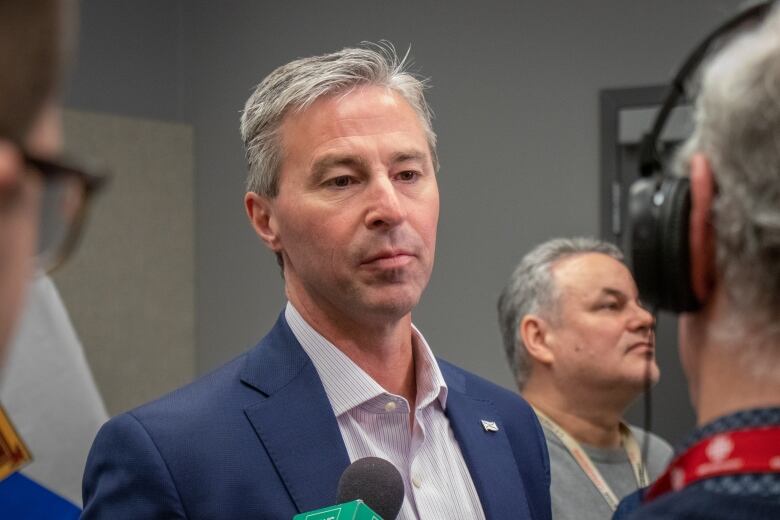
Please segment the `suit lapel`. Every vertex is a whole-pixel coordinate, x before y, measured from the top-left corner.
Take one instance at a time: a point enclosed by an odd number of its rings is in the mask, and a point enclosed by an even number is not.
[[[308,511],[336,503],[338,480],[349,463],[349,458],[329,401],[315,368],[290,330],[284,319],[281,315],[274,328],[249,355],[241,379],[267,397],[245,408],[245,413],[269,455],[299,512]]]
[[[329,401],[315,368],[281,315],[272,331],[249,354],[240,378],[244,383],[256,389],[264,398],[245,408],[245,413],[276,468],[299,512],[312,510],[337,502],[338,479],[349,464],[349,457]],[[448,388],[446,413],[467,465],[487,518],[531,518],[530,513],[514,455],[499,415],[491,402],[467,394],[462,374],[441,366]],[[499,431],[487,431],[482,424],[483,420],[495,422]]]
[[[479,496],[486,518],[531,518],[530,512],[516,461],[503,424],[492,402],[470,396],[465,391],[464,379],[461,374],[455,374],[441,366],[448,386],[448,392],[446,413]],[[495,423],[498,431],[490,431],[483,426],[482,420]]]

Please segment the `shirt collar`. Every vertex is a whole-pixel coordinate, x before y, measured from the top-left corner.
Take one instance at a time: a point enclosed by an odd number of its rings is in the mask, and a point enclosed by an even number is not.
[[[770,407],[766,408],[757,408],[739,411],[722,416],[698,428],[688,436],[685,440],[676,450],[677,455],[684,452],[698,442],[711,436],[729,431],[760,427],[780,424],[780,407]]]
[[[337,417],[377,397],[390,394],[345,354],[308,324],[292,304],[288,302],[285,309],[285,318],[293,333],[314,365],[322,382],[326,393]],[[417,398],[417,408],[421,409],[438,399],[443,410],[446,408],[447,386],[432,352],[424,337],[414,325],[412,325],[412,343],[415,355]]]

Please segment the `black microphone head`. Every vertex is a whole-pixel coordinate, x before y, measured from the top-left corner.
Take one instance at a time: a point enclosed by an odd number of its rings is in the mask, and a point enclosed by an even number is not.
[[[404,485],[403,480],[399,472],[393,464],[384,459],[376,457],[366,457],[355,461],[346,469],[339,480],[338,491],[338,503],[348,502],[359,499],[365,503],[385,520],[395,520],[401,508],[404,497]]]

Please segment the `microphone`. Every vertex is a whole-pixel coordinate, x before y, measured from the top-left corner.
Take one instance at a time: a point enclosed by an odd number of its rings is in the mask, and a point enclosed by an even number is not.
[[[403,480],[399,472],[393,464],[386,460],[378,457],[366,457],[355,461],[344,471],[339,481],[338,490],[338,502],[346,502],[361,499],[371,508],[385,520],[395,520],[402,506],[404,498],[404,485]]]
[[[395,520],[401,508],[404,498],[404,484],[400,474],[393,464],[384,459],[376,457],[367,457],[355,461],[343,472],[338,485],[338,504],[320,509],[295,515],[294,520]]]

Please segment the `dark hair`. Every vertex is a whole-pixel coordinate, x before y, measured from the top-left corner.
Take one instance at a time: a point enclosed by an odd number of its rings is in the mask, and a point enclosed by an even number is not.
[[[56,0],[0,0],[0,137],[22,143],[46,101],[56,92],[64,59],[63,33],[66,25],[64,15],[70,1]]]

